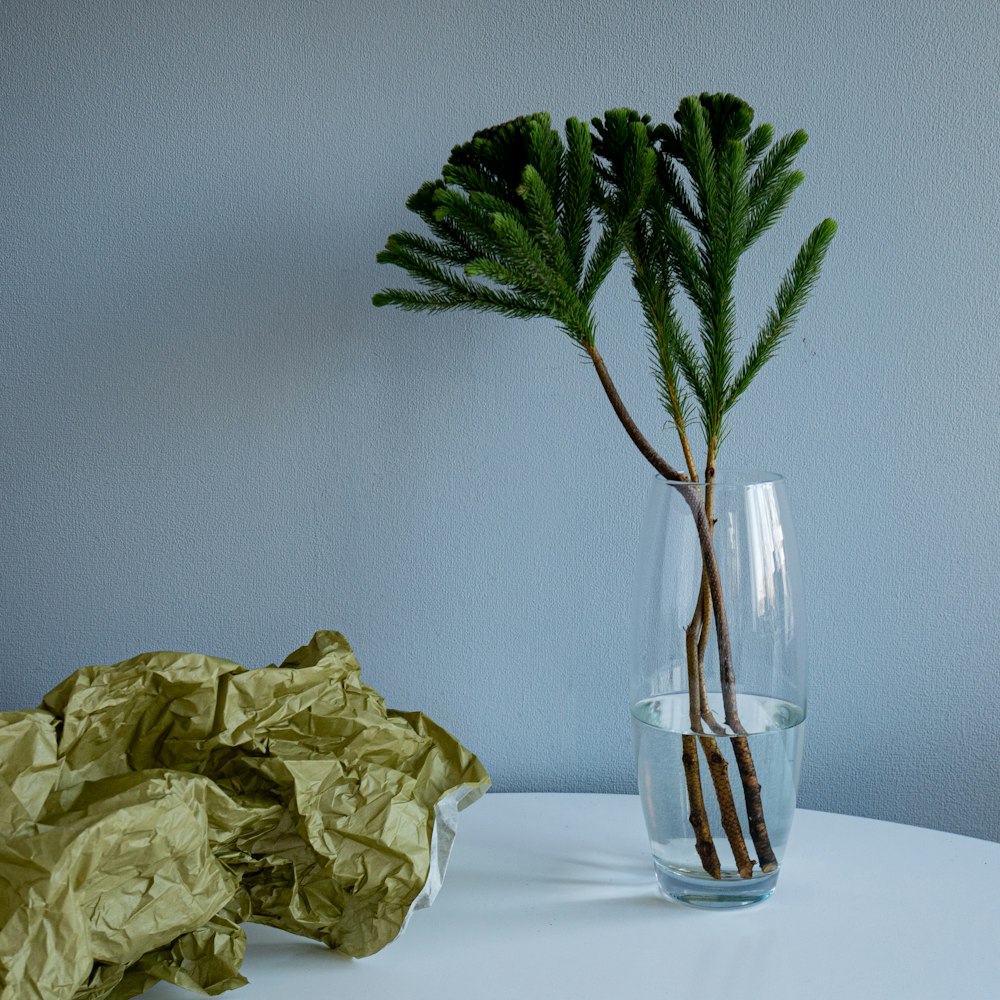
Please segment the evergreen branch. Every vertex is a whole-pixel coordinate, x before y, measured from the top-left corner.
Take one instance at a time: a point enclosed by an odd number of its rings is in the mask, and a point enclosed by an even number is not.
[[[612,188],[621,188],[630,150],[635,138],[634,127],[638,126],[649,142],[649,116],[641,116],[634,110],[627,108],[620,108],[606,111],[603,118],[595,117],[591,121],[596,134],[592,137],[592,148],[597,159],[596,164],[600,177]]]
[[[527,219],[531,227],[529,232],[542,249],[552,269],[570,285],[575,285],[576,277],[560,229],[553,198],[541,175],[532,165],[525,168],[519,192],[525,202]]]
[[[709,443],[718,438],[732,369],[735,320],[735,305],[732,292],[737,266],[749,221],[747,179],[749,168],[746,140],[753,118],[753,109],[732,94],[704,94],[683,100],[675,115],[680,131],[664,133],[664,148],[679,147],[678,159],[688,168],[700,211],[698,254],[704,279],[704,294],[694,301],[699,310],[702,348],[702,380],[701,413],[703,426]],[[678,273],[684,285],[698,287],[688,272],[694,271],[689,248],[680,246],[688,260],[679,257]],[[762,136],[758,131],[753,135],[755,152]],[[669,237],[678,243],[676,232]]]
[[[554,317],[568,335],[582,347],[586,350],[594,343],[596,328],[596,324],[589,307],[578,298],[574,298],[564,309],[559,316]]]
[[[676,423],[676,415],[667,401],[675,396],[680,401],[687,399],[682,387],[682,380],[700,401],[704,392],[702,372],[692,342],[684,330],[670,300],[670,286],[656,274],[655,270],[644,265],[641,257],[632,253],[633,282],[644,314],[652,355],[657,364],[653,371],[661,387],[661,396]],[[685,423],[687,418],[686,408],[677,411]]]
[[[406,207],[417,215],[442,242],[454,243],[461,247],[469,242],[469,233],[465,227],[459,227],[442,216],[446,215],[440,211],[439,197],[444,196],[446,200],[455,197],[456,193],[450,191],[441,180],[431,182],[426,182],[415,192],[407,198]]]
[[[735,310],[732,294],[722,295],[713,290],[711,307],[708,313],[702,316],[701,331],[704,358],[702,367],[704,392],[701,409],[702,424],[707,441],[719,438],[722,433],[722,422],[730,389],[730,381],[734,358],[734,330]]]
[[[442,181],[426,182],[413,194],[407,200],[406,204],[408,209],[418,215],[438,239],[457,256],[464,253],[466,260],[489,255],[489,250],[479,235],[464,228],[446,216],[438,218],[439,200],[439,192],[448,190]]]
[[[742,142],[749,132],[755,112],[744,100],[730,93],[712,93],[704,92],[697,98],[706,114],[713,147],[717,154],[730,142]]]
[[[682,378],[686,378],[690,390],[701,393],[700,374],[693,348],[680,323],[672,304],[673,283],[669,258],[663,255],[663,241],[655,239],[655,230],[645,216],[636,227],[632,246],[629,250],[633,273],[633,284],[638,294],[646,323],[650,357],[660,400],[670,416],[678,435],[690,476],[697,478],[687,433],[690,406],[687,392],[683,387]],[[650,197],[662,196],[662,190],[655,187]]]
[[[508,287],[538,303],[538,313],[542,315],[553,316],[557,310],[557,299],[550,288],[540,283],[534,275],[529,276],[520,268],[505,261],[483,258],[470,262],[465,269],[465,274],[470,277],[484,277],[498,285]]]
[[[467,264],[464,274],[459,274],[434,262],[401,245],[399,241],[391,237],[386,248],[377,255],[378,263],[392,263],[404,269],[420,283],[430,289],[430,301],[434,301],[436,310],[464,305],[517,318],[548,316],[558,319],[566,317],[576,318],[576,311],[571,307],[554,307],[549,290],[524,280],[520,271],[484,258]],[[480,275],[511,289],[507,291],[468,279]],[[419,300],[410,296],[407,300],[412,308],[417,308]]]
[[[509,215],[523,220],[527,218],[527,207],[524,202],[520,186],[517,192],[519,204],[514,204],[506,198],[502,198],[486,192],[475,192],[468,196],[468,204],[485,218],[490,218],[496,214]],[[533,169],[528,166],[526,170]]]
[[[705,432],[713,442],[723,435],[722,417],[787,334],[815,282],[834,224],[818,226],[789,270],[756,341],[733,379],[735,332],[734,278],[740,256],[777,221],[803,176],[791,167],[807,136],[799,130],[774,143],[771,125],[751,129],[753,109],[731,94],[704,94],[682,100],[671,125],[652,126],[648,117],[623,108],[593,120],[593,132],[574,118],[566,122],[565,145],[545,114],[529,115],[477,132],[470,142],[454,147],[440,179],[423,185],[406,203],[428,225],[431,235],[395,233],[377,259],[405,268],[424,290],[384,290],[377,301],[433,311],[469,307],[520,317],[545,315],[556,320],[585,348],[592,347],[594,325],[589,306],[622,251],[629,253],[657,370],[661,399],[672,417],[686,422],[688,401],[697,399]],[[699,336],[693,339],[683,328],[671,301],[675,282],[688,294],[699,314]],[[594,211],[601,216],[602,228],[591,250],[590,231]]]
[[[377,297],[376,305],[394,304],[413,310],[424,308],[430,311],[467,307],[496,312],[514,318],[529,318],[548,316],[573,324],[575,330],[580,327],[579,312],[548,285],[526,280],[520,270],[489,258],[481,258],[465,263],[465,272],[461,274],[441,265],[443,254],[437,244],[410,234],[400,233],[389,238],[386,248],[375,257],[379,263],[391,263],[404,269],[420,283],[429,288],[429,292],[393,289],[386,290]],[[467,279],[481,275],[512,290],[506,291]],[[443,263],[457,263],[446,258]]]
[[[464,247],[456,245],[452,242],[436,241],[412,232],[400,232],[388,237],[386,251],[403,248],[442,264],[463,267],[472,259],[479,255],[471,255]],[[393,263],[392,259],[383,261]]]
[[[777,140],[761,161],[748,183],[748,200],[752,209],[758,208],[761,203],[767,201],[775,189],[790,170],[796,156],[809,139],[803,130],[797,130]]]
[[[461,188],[469,195],[478,194],[487,194],[505,201],[509,198],[511,193],[507,184],[488,174],[468,163],[446,163],[442,169],[442,179],[446,184]]]
[[[647,126],[642,120],[630,120],[628,125],[624,147],[624,157],[621,168],[617,194],[613,200],[615,214],[625,230],[631,229],[642,210],[650,189],[655,179],[655,168],[656,154],[650,140]]]
[[[704,380],[704,372],[696,353],[693,342],[683,327],[674,309],[670,306],[664,319],[663,339],[686,383],[699,401],[705,399],[706,391]]]
[[[773,126],[765,123],[759,126],[748,135],[746,142],[747,162],[751,167],[756,164],[773,140]]]
[[[675,160],[683,165],[685,164],[684,151],[681,139],[681,131],[680,126],[662,122],[651,129],[651,136],[654,141],[659,144],[659,149],[668,160]],[[678,118],[676,112],[674,118]]]
[[[549,132],[551,117],[543,112],[523,116],[476,132],[470,141],[453,148],[443,174],[456,167],[468,166],[481,175],[481,189],[516,204],[516,189],[520,182],[524,166],[532,162],[532,132]]]
[[[659,398],[661,403],[667,411],[676,428],[681,431],[685,428],[689,413],[689,402],[680,385],[679,372],[669,353],[662,334],[662,329],[648,325],[649,350],[654,378],[657,384]]]
[[[480,292],[488,290],[486,285],[469,281],[465,273],[458,272],[406,246],[398,239],[390,237],[384,250],[375,255],[377,262],[393,264],[404,270],[420,283],[434,291],[459,296],[471,301],[480,297]]]
[[[605,164],[601,172],[608,182],[597,181],[594,199],[603,218],[604,227],[584,274],[581,297],[588,305],[618,258],[640,233],[647,199],[654,185],[656,166],[656,152],[651,143],[647,117],[641,117],[634,111],[625,108],[606,112],[603,121],[595,118],[593,124],[598,133],[593,149]]]
[[[434,222],[442,225],[450,223],[457,230],[464,232],[478,245],[486,249],[487,253],[477,255],[495,257],[500,251],[493,223],[494,213],[486,211],[472,202],[471,197],[449,188],[441,188],[435,194],[435,203]],[[506,202],[500,202],[501,210],[514,211]],[[489,197],[481,194],[480,198]]]
[[[580,298],[586,305],[590,305],[598,289],[607,277],[616,261],[623,252],[624,247],[621,235],[616,229],[605,227],[601,234],[587,263],[580,288]]]
[[[663,289],[663,294],[668,304],[672,300],[677,284],[674,261],[664,240],[656,225],[657,213],[667,213],[669,209],[664,200],[662,190],[658,187],[654,187],[650,194],[647,208],[636,228],[636,243],[633,253],[639,258],[648,274],[650,282]]]
[[[747,355],[735,380],[726,405],[727,411],[746,389],[763,366],[773,355],[780,344],[788,335],[817,281],[824,258],[837,229],[836,223],[831,219],[826,219],[815,228],[802,246],[795,260],[785,275],[779,287],[774,305],[770,310],[757,338]]]
[[[605,161],[604,173],[608,178],[608,182],[598,181],[595,185],[594,200],[603,218],[604,228],[587,265],[581,288],[581,300],[588,305],[615,262],[635,238],[655,175],[655,151],[651,144],[647,118],[640,118],[636,112],[625,109],[606,112],[604,120],[593,119],[599,136],[594,143],[595,152]]]
[[[718,438],[734,359],[735,304],[733,294],[733,285],[748,223],[748,199],[746,187],[747,162],[745,144],[739,139],[725,139],[723,145],[717,149],[718,179],[718,218],[703,235],[703,256],[708,277],[708,308],[702,314],[702,332],[705,360],[705,402],[702,415],[706,437],[709,441]],[[727,134],[717,123],[716,130],[721,135]]]
[[[696,199],[703,223],[712,227],[718,216],[717,181],[715,169],[715,153],[709,128],[708,115],[698,98],[689,97],[682,100],[675,116],[680,126],[679,135],[680,154],[679,158],[687,169],[693,183]]]
[[[728,137],[738,129],[729,129],[712,101],[690,97],[682,100],[675,116],[680,128],[681,161],[686,167],[691,178],[700,214],[698,257],[700,267],[694,266],[694,244],[677,221],[669,215],[664,221],[664,234],[676,254],[678,279],[697,306],[700,316],[702,355],[699,401],[706,438],[710,441],[717,426],[732,364],[732,284],[737,256],[731,231],[735,222],[730,210],[740,202],[746,150],[738,139]]]
[[[475,234],[462,228],[451,217],[441,219],[434,219],[429,223],[429,227],[434,235],[438,237],[442,244],[457,256],[462,255],[462,265],[474,259],[493,256],[494,251],[489,248],[484,241]]]
[[[563,163],[564,148],[558,133],[549,127],[542,128],[535,121],[527,130],[529,155],[526,169],[530,168],[535,170],[551,199],[554,213],[558,214],[562,203]],[[522,171],[521,183],[524,184],[524,175]]]
[[[674,262],[675,272],[682,287],[700,312],[707,311],[709,294],[707,275],[702,257],[691,236],[687,230],[669,209],[654,206],[652,216],[656,228]]]
[[[648,328],[651,345],[651,352],[656,363],[654,374],[660,387],[661,400],[670,414],[679,433],[684,436],[690,416],[690,405],[684,383],[698,400],[703,394],[702,376],[692,343],[683,329],[673,309],[669,307],[666,314],[657,325]]]
[[[623,233],[634,226],[655,179],[656,153],[652,143],[648,116],[641,117],[632,109],[618,109],[606,112],[603,120],[595,118],[593,122],[597,135],[593,140],[594,153],[598,158],[598,172],[602,182],[596,186],[595,199],[607,225],[618,227]]]
[[[493,219],[493,229],[507,266],[518,275],[525,288],[533,288],[535,296],[548,304],[549,315],[559,319],[577,298],[576,289],[568,286],[563,276],[554,268],[530,233],[518,219],[512,216],[496,214]]]
[[[468,309],[499,314],[509,318],[532,319],[544,315],[542,310],[527,300],[482,286],[479,293],[473,297],[451,292],[426,292],[414,289],[387,288],[374,295],[372,301],[375,306],[393,305],[407,311],[435,313],[460,309]]]
[[[691,201],[687,191],[673,162],[661,149],[658,154],[656,165],[656,174],[659,190],[671,206],[675,209],[697,230],[701,229],[703,222]]]
[[[563,199],[560,226],[561,235],[569,256],[573,284],[578,284],[582,277],[589,242],[591,219],[591,200],[594,178],[591,136],[586,124],[572,118],[566,122],[567,146],[564,164]]]
[[[597,134],[591,137],[592,149],[595,157],[593,164],[596,178],[602,183],[596,186],[605,194],[609,188],[614,187],[615,177],[612,164],[607,158],[606,148],[609,138],[609,130],[606,122],[596,117],[592,119],[592,124]],[[612,114],[612,112],[606,112],[606,117]]]
[[[429,226],[433,223],[437,206],[437,193],[447,188],[442,180],[424,182],[417,191],[410,195],[406,201],[406,208],[415,213]]]
[[[772,227],[783,212],[794,192],[805,179],[805,175],[800,171],[789,171],[772,189],[770,195],[751,210],[743,245],[744,250],[753,245],[762,234]]]
[[[471,276],[481,275],[498,284],[510,287],[514,292],[507,304],[510,310],[517,306],[525,306],[533,311],[531,315],[548,317],[557,321],[572,339],[584,346],[593,341],[594,321],[587,307],[572,290],[543,287],[526,275],[522,266],[509,263],[484,260],[471,262],[466,269],[466,273]]]
[[[748,167],[746,146],[740,140],[726,142],[719,153],[719,203],[722,226],[720,235],[724,243],[727,256],[731,255],[734,259],[730,263],[734,272],[748,221],[748,207],[749,199],[746,180]]]

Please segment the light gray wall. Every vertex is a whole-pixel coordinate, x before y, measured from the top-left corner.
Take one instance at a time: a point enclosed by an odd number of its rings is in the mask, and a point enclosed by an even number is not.
[[[995,3],[612,2],[560,3],[78,2],[6,1],[2,11],[2,397],[0,401],[0,707],[29,706],[70,669],[160,647],[199,650],[255,665],[281,658],[322,626],[344,630],[390,705],[424,710],[479,752],[501,790],[633,790],[623,652],[638,525],[650,473],[617,426],[592,372],[555,327],[463,315],[433,318],[372,309],[371,292],[397,278],[373,262],[388,232],[413,225],[403,201],[475,129],[533,109],[586,117],[625,104],[668,119],[681,96],[707,89],[738,92],[781,131],[807,129],[806,183],[781,226],[756,249],[744,278],[748,330],[808,228],[828,213],[842,225],[819,288],[792,341],[754,386],[725,449],[731,461],[785,473],[796,513],[811,620],[812,706],[801,803],[1000,839],[1000,687],[998,683],[998,235],[998,15]],[[630,291],[621,275],[603,293],[601,346],[641,426],[669,448]]]

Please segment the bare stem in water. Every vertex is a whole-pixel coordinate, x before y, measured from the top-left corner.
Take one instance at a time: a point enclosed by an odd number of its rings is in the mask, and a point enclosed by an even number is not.
[[[643,435],[627,410],[600,354],[593,344],[589,342],[585,347],[613,409],[633,442],[654,468],[677,489],[687,504],[693,516],[703,560],[703,579],[707,583],[711,612],[715,622],[721,681],[726,723],[736,735],[732,742],[743,787],[751,834],[762,871],[773,871],[778,865],[771,846],[762,807],[761,792],[749,746],[737,711],[735,679],[727,619],[719,569],[712,537],[712,525],[706,507],[690,478],[666,462]],[[714,785],[716,775],[722,771],[709,760]],[[740,873],[743,878],[751,877],[745,863]],[[714,480],[714,464],[708,466]],[[693,779],[688,775],[689,790],[693,784]],[[703,687],[699,679],[697,686],[699,693]],[[704,747],[706,754],[710,752],[711,747]],[[737,853],[738,871],[741,858]],[[699,697],[699,715],[702,707]],[[710,458],[714,463],[714,451]]]

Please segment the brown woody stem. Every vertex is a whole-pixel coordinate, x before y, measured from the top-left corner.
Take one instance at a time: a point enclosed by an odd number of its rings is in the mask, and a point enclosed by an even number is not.
[[[706,761],[719,805],[723,828],[731,847],[739,874],[744,878],[751,878],[753,862],[748,853],[728,776],[728,765],[714,738],[703,734],[702,718],[708,707],[701,701],[701,692],[704,688],[703,676],[699,684],[699,667],[696,631],[699,621],[697,609],[696,614],[686,629],[686,648],[688,675],[690,726],[693,732],[700,735],[689,737],[700,745]],[[696,823],[699,813],[704,817],[709,840],[711,836],[703,802],[700,798],[697,809],[692,799],[691,822],[696,834],[696,848],[707,872],[715,878],[721,878],[721,866],[718,874],[705,863],[699,842],[704,836]],[[686,742],[684,745],[683,761],[690,796],[692,782],[689,772],[690,765]],[[699,776],[697,793],[701,796],[701,785]],[[698,767],[695,753],[694,769]],[[712,854],[716,854],[713,843]]]
[[[778,866],[770,844],[761,801],[760,788],[745,731],[739,719],[736,701],[736,689],[728,624],[721,584],[721,578],[713,544],[711,522],[696,489],[690,484],[690,479],[663,459],[639,430],[624,404],[600,354],[593,343],[583,344],[592,362],[611,405],[627,433],[640,452],[664,479],[668,480],[681,495],[691,511],[699,541],[712,612],[715,621],[721,683],[726,722],[736,735],[733,746],[742,781],[751,834],[762,871],[772,871]]]
[[[727,794],[731,808],[728,812],[723,808],[724,827],[729,836],[731,828],[725,819],[736,816],[727,777],[727,766],[716,745],[714,756],[703,741],[695,735],[683,735],[682,740],[682,765],[684,769],[690,807],[689,821],[695,834],[695,847],[704,869],[711,877],[722,880],[722,873],[704,801],[698,755],[699,742],[706,759],[717,797],[721,803]],[[707,706],[701,699],[705,687],[702,672],[700,685],[696,625],[693,620],[686,630],[686,653],[688,673],[689,721],[692,734],[702,734],[701,717]],[[689,475],[693,482],[699,477],[684,427],[676,392],[670,387],[676,422]],[[737,817],[736,824],[736,835],[745,855],[745,846]],[[736,854],[737,846],[730,836],[731,844]],[[721,772],[717,766],[720,758],[723,766]]]
[[[689,821],[695,833],[695,846],[703,867],[713,879],[722,879],[721,865],[715,848],[705,807],[698,761],[697,737],[686,733],[682,738],[682,762],[685,774],[690,808]]]
[[[719,804],[722,824],[733,852],[737,870],[742,879],[751,879],[754,862],[748,852],[728,775],[728,764],[714,736],[697,736],[709,767]]]
[[[703,719],[717,735],[727,735],[724,727],[717,722],[709,706],[704,668],[705,653],[711,629],[712,611],[712,604],[708,585],[707,574],[703,568],[700,600],[700,604],[695,613],[701,615],[701,629],[697,644],[698,666],[698,674]],[[717,442],[714,438],[709,442],[705,476],[705,496],[704,501],[707,518],[714,533],[714,491],[715,457]]]
[[[686,629],[686,647],[691,724],[692,731],[703,733],[702,720],[719,736],[728,736],[727,731],[716,720],[709,706],[704,670],[704,655],[711,618],[711,608],[706,573],[703,567],[699,595],[692,618]],[[728,764],[715,739],[705,735],[698,739],[707,764],[720,809],[720,818],[733,854],[738,873],[746,880],[752,877],[754,861],[749,856],[734,799],[728,773]],[[692,481],[696,481],[698,477],[683,426],[678,429]],[[706,517],[712,521],[712,493],[710,485],[706,483],[705,500]]]
[[[591,342],[583,345],[592,362],[611,405],[627,433],[640,452],[664,479],[683,483],[689,481],[688,477],[665,461],[643,435],[627,410],[612,380],[602,357],[595,346]],[[698,504],[697,493],[691,489],[692,499]],[[685,497],[690,506],[692,500]]]
[[[764,873],[776,870],[777,860],[771,845],[763,811],[761,796],[761,788],[747,738],[738,713],[735,679],[730,659],[728,674],[722,672],[720,659],[721,684],[726,723],[736,736],[732,741],[732,745],[743,788],[749,826],[761,869]],[[713,528],[715,462],[717,442],[714,438],[710,441],[705,478],[705,501],[706,517]],[[703,624],[703,639],[711,624],[707,612]],[[703,655],[704,644],[701,644],[700,675],[704,683]],[[703,709],[707,706],[707,697]]]
[[[760,867],[764,873],[774,871],[778,868],[777,859],[771,846],[763,812],[760,783],[757,777],[748,741],[746,735],[740,735],[732,739],[732,744],[743,786],[750,831],[757,853]]]

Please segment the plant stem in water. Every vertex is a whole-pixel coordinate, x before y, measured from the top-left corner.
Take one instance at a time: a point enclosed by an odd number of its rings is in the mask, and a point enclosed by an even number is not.
[[[735,735],[732,745],[743,788],[749,826],[761,869],[764,873],[776,870],[777,860],[771,845],[763,810],[760,784],[748,742],[738,713],[735,678],[730,657],[725,670],[720,656],[720,678],[726,723]],[[705,512],[711,530],[714,534],[714,487],[717,441],[713,438],[709,443],[705,480]],[[704,687],[704,650],[711,619],[705,611],[702,622],[702,635],[700,640],[699,671],[700,682]],[[703,713],[707,706],[707,699],[703,696]],[[711,601],[710,592],[705,599]]]
[[[728,774],[728,764],[715,739],[703,734],[702,719],[703,710],[697,674],[698,666],[696,631],[697,619],[693,619],[686,631],[686,648],[688,671],[689,713],[690,727],[696,735],[682,737],[699,743],[706,760],[720,809],[722,824],[733,853],[738,871],[742,878],[751,878],[754,861],[749,856],[737,812]],[[694,819],[698,811],[705,816],[704,799],[700,799],[696,810],[693,799],[691,821],[696,833],[696,849],[701,835]],[[705,864],[700,847],[698,852],[703,861],[703,867],[714,878],[721,878],[721,868],[717,871]],[[687,754],[687,744],[683,743],[682,759],[687,776],[690,767]],[[695,754],[694,771],[698,774],[698,766]],[[688,775],[689,794],[693,783]],[[697,789],[700,795],[700,777]]]
[[[611,405],[627,433],[642,454],[663,478],[671,482],[687,504],[693,516],[703,559],[704,577],[708,585],[708,594],[715,623],[721,682],[726,721],[734,733],[733,746],[743,785],[751,836],[756,847],[761,868],[765,872],[773,870],[778,866],[769,839],[761,801],[760,788],[749,747],[737,711],[730,639],[719,570],[712,537],[712,526],[704,505],[690,479],[663,459],[643,435],[627,410],[600,354],[592,343],[586,343],[585,348],[592,362]]]
[[[711,833],[710,825],[705,807],[698,761],[697,736],[685,733],[682,737],[682,762],[684,770],[690,807],[689,820],[695,834],[695,847],[704,869],[712,878],[721,879],[721,866]]]

